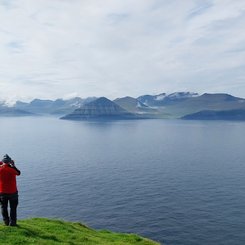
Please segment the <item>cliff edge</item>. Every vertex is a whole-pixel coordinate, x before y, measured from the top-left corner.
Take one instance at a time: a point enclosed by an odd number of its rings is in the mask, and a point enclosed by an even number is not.
[[[150,240],[139,236],[134,234],[130,234],[116,233],[105,230],[95,230],[88,227],[79,223],[68,222],[59,220],[48,219],[44,218],[31,218],[33,219],[21,220],[18,223],[18,227],[11,227],[0,225],[0,244],[10,245],[15,244],[43,244],[47,245],[64,244],[71,244],[77,245],[81,244],[86,245],[95,245],[93,244],[102,245],[130,245],[134,244],[143,245],[159,245],[159,243]]]

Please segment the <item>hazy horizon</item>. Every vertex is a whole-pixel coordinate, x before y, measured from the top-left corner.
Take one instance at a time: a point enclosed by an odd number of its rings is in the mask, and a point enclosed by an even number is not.
[[[1,100],[1,98],[0,97],[0,102],[6,103],[6,105],[11,106],[15,105],[16,102],[23,102],[28,103],[36,99],[43,100],[47,100],[54,101],[59,99],[66,100],[73,99],[77,97],[79,97],[82,99],[94,98],[98,98],[105,97],[113,101],[113,100],[122,98],[129,97],[137,99],[138,97],[147,95],[156,96],[164,94],[164,92],[160,93],[152,93],[154,94],[148,93],[144,94],[133,97],[134,96],[124,95],[120,96],[122,97],[117,97],[113,98],[102,95],[96,96],[83,97],[79,96],[69,96],[53,98],[44,98],[38,97],[27,100],[18,100],[9,102],[7,101]],[[207,92],[199,94],[199,93],[188,91],[176,91],[178,92],[174,92],[166,93],[166,96],[177,93],[186,92],[188,92],[198,94],[194,96],[200,96],[204,94],[227,94],[229,93],[211,93],[207,91]],[[243,99],[245,99],[244,97],[239,97],[232,94],[230,94],[229,95]]]

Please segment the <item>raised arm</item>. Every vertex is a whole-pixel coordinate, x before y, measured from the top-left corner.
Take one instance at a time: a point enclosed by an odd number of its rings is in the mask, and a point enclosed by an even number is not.
[[[8,169],[14,174],[19,176],[21,174],[20,170],[16,167],[14,162],[12,159],[12,162],[7,165],[11,168]]]

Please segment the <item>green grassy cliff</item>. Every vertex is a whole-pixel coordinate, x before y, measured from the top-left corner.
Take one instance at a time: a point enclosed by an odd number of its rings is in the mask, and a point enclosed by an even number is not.
[[[34,219],[23,220],[18,222],[18,227],[9,227],[0,225],[0,244],[8,245],[9,244],[29,244],[48,245],[63,244],[76,245],[80,244],[87,245],[92,245],[96,244],[101,245],[130,245],[134,244],[143,245],[155,245],[160,244],[152,241],[134,234],[130,234],[116,233],[104,230],[97,231],[79,223],[75,223],[58,220],[52,220],[44,218],[32,218]]]

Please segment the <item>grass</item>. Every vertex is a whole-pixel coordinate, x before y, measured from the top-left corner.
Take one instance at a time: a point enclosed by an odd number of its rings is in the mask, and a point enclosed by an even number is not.
[[[139,245],[158,245],[160,244],[134,234],[130,234],[116,233],[105,230],[95,230],[88,227],[79,223],[75,223],[58,220],[55,220],[43,218],[31,218],[33,219],[21,220],[18,223],[18,227],[12,227],[0,225],[0,244],[9,245],[15,244],[22,245],[34,244],[41,245],[57,245],[55,244],[78,245],[80,244],[85,245],[130,245],[134,244]]]

